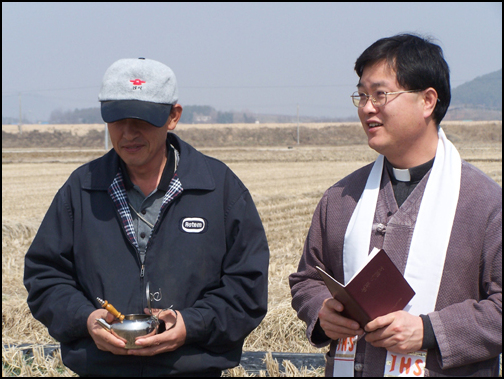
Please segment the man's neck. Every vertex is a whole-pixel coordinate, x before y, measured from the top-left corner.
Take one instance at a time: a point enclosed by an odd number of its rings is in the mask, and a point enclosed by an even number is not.
[[[144,195],[147,196],[158,187],[167,161],[166,150],[163,155],[159,159],[151,161],[148,167],[141,167],[141,168],[129,166],[127,165],[128,174],[132,182],[139,187]]]
[[[402,149],[394,151],[389,154],[385,154],[387,160],[391,163],[394,168],[401,169],[407,169],[419,166],[431,160],[435,157],[439,140],[437,127],[430,127],[427,133],[422,136],[413,144],[407,145]]]

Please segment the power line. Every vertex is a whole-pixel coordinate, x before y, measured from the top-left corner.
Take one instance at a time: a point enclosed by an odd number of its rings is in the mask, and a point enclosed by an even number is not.
[[[254,85],[248,86],[244,85],[236,86],[179,86],[180,89],[208,89],[212,90],[217,89],[278,89],[301,88],[326,88],[349,87],[354,87],[355,83],[353,84],[326,84],[304,85]],[[90,89],[99,89],[99,86],[87,86],[83,87],[50,88],[13,91],[2,92],[2,96],[16,96],[20,94],[26,94],[38,92],[59,91]],[[452,84],[456,82],[465,82],[462,80],[451,80]],[[490,78],[484,78],[482,79],[494,80]]]
[[[343,87],[354,86],[354,84],[332,84],[328,85],[295,85],[297,86],[292,85],[272,86],[180,86],[181,89],[257,89],[280,88],[322,88],[339,87]]]
[[[180,86],[179,89],[263,89],[286,88],[324,88],[347,87],[354,87],[355,83],[351,84],[323,84],[301,85],[250,85],[228,86]],[[99,89],[99,86],[85,86],[83,87],[48,88],[40,89],[22,90],[2,92],[2,95],[16,95],[28,93],[52,91],[80,90],[83,89]],[[461,82],[466,83],[476,79],[481,80],[495,81],[496,78],[492,77],[488,77],[484,78],[483,75],[471,80],[455,79],[452,78],[450,81],[452,84]]]
[[[12,95],[24,94],[37,92],[52,91],[59,91],[87,89],[91,89],[92,88],[97,89],[100,87],[98,86],[88,86],[86,87],[75,87],[59,88],[45,89],[25,90],[12,91],[2,92],[2,96],[7,95],[7,96]]]
[[[289,85],[267,86],[179,86],[180,89],[260,89],[283,88],[321,88],[342,87],[355,86],[352,84],[329,84],[327,85]],[[99,86],[90,86],[86,87],[75,87],[44,89],[25,90],[13,91],[2,92],[2,94],[7,96],[12,95],[25,94],[37,92],[54,91],[76,90],[83,89],[99,89]]]

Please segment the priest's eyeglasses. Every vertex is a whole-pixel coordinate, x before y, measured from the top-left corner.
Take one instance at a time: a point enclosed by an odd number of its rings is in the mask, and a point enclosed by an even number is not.
[[[354,105],[359,108],[363,108],[367,103],[368,99],[371,98],[373,106],[378,107],[382,107],[387,103],[388,95],[394,95],[404,93],[420,92],[423,90],[408,90],[404,91],[389,92],[379,91],[372,95],[368,95],[364,93],[356,91],[351,96]]]

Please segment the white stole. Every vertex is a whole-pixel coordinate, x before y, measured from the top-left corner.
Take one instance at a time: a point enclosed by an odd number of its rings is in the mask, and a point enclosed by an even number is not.
[[[461,175],[461,161],[459,153],[454,146],[446,137],[443,131],[440,127],[438,133],[439,139],[434,162],[422,199],[413,234],[404,275],[416,294],[405,308],[409,313],[417,316],[434,311],[446,255],[459,195]],[[384,156],[380,155],[375,162],[367,180],[365,188],[348,224],[345,236],[343,251],[343,263],[345,284],[364,266],[368,258],[373,223],[381,180]]]

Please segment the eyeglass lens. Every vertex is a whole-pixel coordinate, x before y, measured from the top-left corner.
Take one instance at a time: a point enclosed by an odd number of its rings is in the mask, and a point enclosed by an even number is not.
[[[378,92],[372,95],[368,95],[357,92],[354,92],[352,96],[351,96],[354,104],[356,107],[360,107],[360,108],[365,106],[368,100],[368,98],[372,98],[373,105],[378,106],[383,106],[386,102],[387,98],[387,94],[383,92]]]

